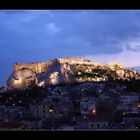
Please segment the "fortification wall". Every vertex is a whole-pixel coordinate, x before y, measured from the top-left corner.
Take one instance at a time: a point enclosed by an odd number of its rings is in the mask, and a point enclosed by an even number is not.
[[[65,62],[70,63],[71,63],[75,61],[76,62],[77,61],[78,62],[82,61],[80,62],[84,61],[84,58],[82,57],[74,57],[70,58],[62,58],[56,59],[60,62],[58,63],[67,63]]]
[[[28,68],[32,70],[33,72],[40,73],[45,72],[48,68],[49,67],[53,65],[56,61],[57,60],[51,60],[47,62],[43,62],[31,63],[20,63],[14,64],[13,69],[14,73],[15,72],[22,68]]]
[[[61,63],[68,63],[72,64],[77,63],[82,63],[84,62],[84,58],[80,57],[77,57],[73,58],[62,58],[51,60],[47,62],[42,62],[28,63],[18,63],[14,64],[13,69],[14,73],[15,72],[22,68],[28,68],[32,70],[34,71],[32,72],[41,73],[47,70],[49,66],[50,67],[54,65],[54,64],[58,62]]]
[[[72,65],[75,64],[79,64],[92,65],[94,64],[94,62],[90,60],[86,60],[82,57],[77,57],[73,58],[61,58],[57,59],[59,62],[60,63],[64,64],[62,63],[68,63]]]

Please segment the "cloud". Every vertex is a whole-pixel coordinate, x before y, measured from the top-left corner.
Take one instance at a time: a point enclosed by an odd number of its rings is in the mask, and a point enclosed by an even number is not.
[[[138,59],[139,54],[140,24],[140,10],[133,11],[121,10],[114,11],[116,10],[107,11],[101,10],[95,11],[97,10],[0,10],[0,67],[2,68],[0,72],[1,79],[0,84],[4,84],[9,75],[12,70],[12,65],[16,62],[26,62],[47,61],[54,58],[59,57],[87,56],[102,61],[120,60],[130,66],[139,64]]]
[[[97,61],[97,62],[104,63],[113,62],[111,61],[115,62],[119,62],[122,63],[127,67],[136,67],[140,66],[139,55],[140,57],[140,36],[136,37],[135,39],[135,37],[129,38],[125,40],[119,41],[121,42],[117,45],[120,46],[123,50],[123,51],[119,53],[113,54],[107,54],[93,55],[85,56],[85,58]]]
[[[53,34],[54,34],[60,31],[60,29],[54,24],[56,23],[51,23],[53,22],[46,24],[46,26],[47,30],[48,30]]]
[[[114,62],[118,62],[122,63],[127,67],[133,67],[140,66],[139,58],[140,54],[140,52],[124,51],[115,55],[110,54],[96,55],[89,56],[85,56],[85,58],[89,59],[102,63]]]
[[[140,34],[139,36],[135,38],[133,37],[125,41],[124,40],[122,44],[124,49],[127,50],[127,49],[133,51],[140,51]]]

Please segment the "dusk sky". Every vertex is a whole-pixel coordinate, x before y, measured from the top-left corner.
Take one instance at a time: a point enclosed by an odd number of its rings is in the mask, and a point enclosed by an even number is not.
[[[12,72],[13,66],[14,63],[33,62],[37,62],[46,61],[60,57],[73,57],[82,56],[88,59],[91,59],[97,62],[107,63],[111,61],[121,62],[126,66],[132,67],[136,67],[140,66],[140,58],[139,60],[140,52],[140,10],[135,11],[131,10],[130,11],[124,10],[120,11],[110,10],[0,10],[0,86],[6,85],[6,81]]]

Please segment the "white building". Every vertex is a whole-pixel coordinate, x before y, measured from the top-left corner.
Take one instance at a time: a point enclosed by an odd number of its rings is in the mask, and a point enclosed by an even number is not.
[[[128,123],[137,123],[138,122],[139,124],[140,120],[140,117],[125,117],[124,119],[123,117],[123,122]]]
[[[92,129],[90,130],[95,129],[108,129],[109,127],[109,120],[102,118],[87,118],[84,120],[85,121],[81,123],[81,126],[85,126],[85,129]]]
[[[127,104],[120,104],[116,106],[116,109],[120,111],[130,111],[131,109],[131,107]]]
[[[13,119],[19,117],[17,118],[22,118],[23,116],[24,111],[25,113],[25,108],[23,107],[13,106],[9,106],[1,105],[0,108],[0,120],[9,119]]]
[[[91,122],[87,122],[87,128],[90,129],[104,129],[108,128],[109,124],[109,122],[107,121],[89,121]]]
[[[135,94],[132,94],[128,95],[124,95],[120,96],[120,102],[125,103],[129,103],[138,102],[139,100],[139,96]]]
[[[43,119],[44,117],[44,119],[48,117],[49,113],[53,113],[53,111],[51,108],[50,110],[47,104],[32,104],[29,106],[29,110],[31,114],[34,118],[39,118]]]
[[[88,114],[96,115],[96,102],[93,100],[88,100],[84,101],[81,101],[80,103],[80,107],[81,115],[90,115]]]

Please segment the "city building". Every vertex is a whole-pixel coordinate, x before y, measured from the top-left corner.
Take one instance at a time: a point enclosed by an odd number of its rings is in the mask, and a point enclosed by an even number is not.
[[[121,95],[120,98],[119,98],[121,103],[127,103],[138,102],[139,100],[139,96],[137,94],[133,93],[130,93],[126,95]]]
[[[85,126],[85,129],[91,129],[89,130],[96,129],[108,129],[109,127],[109,120],[104,118],[100,118],[94,117],[96,118],[89,117],[85,119],[81,124],[81,126]]]
[[[54,112],[54,110],[52,109],[50,109],[47,103],[41,103],[39,104],[30,104],[29,109],[30,112],[33,117],[37,119],[38,118],[43,119],[44,117],[44,119],[50,116],[48,115]]]
[[[94,99],[90,99],[92,100],[84,100],[80,102],[80,111],[82,116],[89,115],[96,115],[96,103]]]

